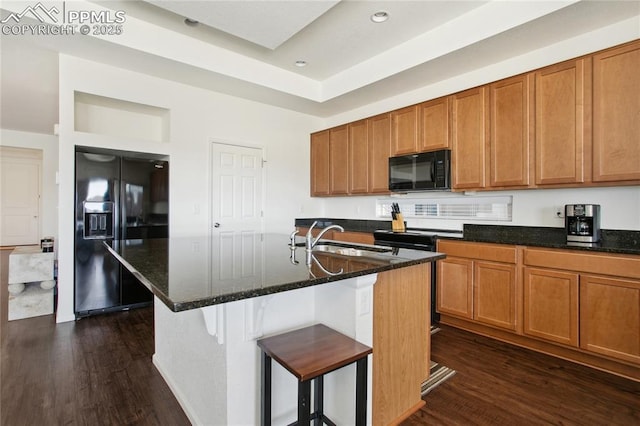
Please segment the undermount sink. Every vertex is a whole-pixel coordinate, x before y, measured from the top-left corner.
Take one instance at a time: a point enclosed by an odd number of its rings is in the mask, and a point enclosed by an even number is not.
[[[391,248],[376,246],[360,246],[354,247],[331,244],[321,243],[313,247],[313,251],[320,252],[324,252],[354,257],[371,256],[379,253],[392,252]]]

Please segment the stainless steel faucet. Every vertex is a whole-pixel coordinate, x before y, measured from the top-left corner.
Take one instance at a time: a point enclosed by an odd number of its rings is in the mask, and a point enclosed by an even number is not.
[[[317,223],[315,220],[308,231],[306,235],[306,250],[310,252],[313,248],[323,236],[327,232],[333,229],[337,229],[341,232],[344,232],[344,228],[338,225],[332,225],[323,229],[314,240],[312,233],[312,230]]]

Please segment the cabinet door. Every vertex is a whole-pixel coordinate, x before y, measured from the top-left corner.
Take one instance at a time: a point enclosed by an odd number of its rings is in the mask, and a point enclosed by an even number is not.
[[[472,319],[473,315],[472,302],[473,304],[473,262],[467,259],[455,258],[449,258],[438,261],[437,268],[437,288],[436,292],[437,304],[437,311],[444,314],[449,314],[465,318]]]
[[[489,157],[490,185],[494,187],[513,187],[529,185],[530,167],[530,137],[533,131],[533,122],[532,118],[533,108],[533,89],[532,74],[527,74],[500,81],[490,85],[490,146]]]
[[[311,189],[310,187],[311,196],[324,196],[329,195],[330,191],[329,176],[330,165],[329,144],[329,131],[325,130],[311,135],[310,150],[310,169],[311,173],[310,180]]]
[[[419,104],[418,109],[419,128],[418,147],[418,151],[430,151],[449,148],[449,97],[441,98]]]
[[[391,131],[392,151],[393,155],[397,155],[408,154],[417,152],[417,137],[418,129],[417,106],[412,106],[396,110],[391,112]]]
[[[451,99],[453,124],[452,129],[452,177],[454,189],[480,189],[486,186],[485,158],[488,126],[487,113],[488,101],[485,86],[453,95]]]
[[[640,77],[640,40],[630,44],[598,54],[593,57],[593,96],[594,100],[593,111],[593,180],[597,182],[640,180]]]
[[[578,273],[532,268],[524,268],[524,334],[575,347],[578,347]]]
[[[591,64],[589,58],[565,62],[535,72],[535,110],[536,128],[535,132],[536,146],[536,183],[541,185],[552,184],[580,183],[585,181],[585,175],[590,171],[584,169],[591,162],[588,150],[589,133],[584,131],[590,120],[590,76]]]
[[[591,275],[581,275],[580,280],[580,348],[629,362],[640,364],[640,281],[615,279]]]
[[[368,192],[368,151],[367,128],[367,120],[361,120],[349,124],[349,186],[349,193],[354,194],[363,194]]]
[[[343,195],[348,194],[348,187],[349,147],[348,140],[349,136],[348,125],[343,125],[329,130],[330,163],[330,195]]]
[[[388,193],[388,160],[391,155],[391,124],[390,114],[386,113],[368,119],[369,168],[368,173],[369,184],[368,185],[369,193]]]
[[[474,261],[474,311],[473,319],[479,322],[513,331],[516,331],[516,305],[517,301],[516,282],[516,270],[515,265],[478,261]]]

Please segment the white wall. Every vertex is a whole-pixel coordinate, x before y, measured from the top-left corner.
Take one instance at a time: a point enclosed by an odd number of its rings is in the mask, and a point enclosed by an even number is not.
[[[574,38],[449,79],[329,118],[324,129],[420,102],[425,101],[542,67],[640,38],[640,26],[636,17]],[[509,191],[478,192],[478,195],[513,195],[513,222],[492,222],[498,224],[562,227],[563,221],[553,217],[553,208],[573,203],[598,203],[602,205],[602,228],[607,229],[619,229],[640,230],[640,187],[636,187]],[[349,197],[345,198],[325,198],[324,217],[375,219],[375,199],[384,197]],[[409,226],[449,229],[460,229],[465,221],[435,219],[431,220],[407,220]],[[420,195],[411,194],[410,198],[451,196],[446,194],[424,193]],[[311,215],[305,214],[300,217],[307,217]]]
[[[69,56],[60,55],[60,196],[59,237],[59,294],[58,321],[73,320],[73,239],[74,145],[80,145],[148,152],[169,155],[171,164],[170,179],[170,234],[174,237],[206,234],[210,226],[210,199],[209,194],[211,141],[263,147],[266,155],[265,228],[273,232],[291,232],[294,220],[303,211],[320,211],[322,200],[309,198],[309,135],[312,128],[322,127],[318,118],[124,70]],[[166,109],[170,110],[168,143],[129,139],[74,131],[74,91],[78,91]]]
[[[53,236],[57,243],[58,229],[58,187],[56,183],[56,173],[58,170],[58,137],[51,135],[18,131],[6,129],[0,129],[0,145],[5,146],[41,150],[43,162],[42,166],[41,199],[41,237],[48,236]]]
[[[374,218],[376,197],[330,198],[309,198],[309,133],[318,130],[451,93],[611,46],[640,37],[637,20],[632,19],[487,67],[344,113],[325,120],[100,64],[64,55],[60,55],[60,142],[59,159],[60,177],[59,242],[60,290],[58,321],[73,320],[73,221],[69,220],[73,215],[73,152],[75,144],[167,154],[171,158],[170,201],[171,211],[170,228],[172,236],[205,234],[210,225],[209,176],[209,154],[212,141],[264,147],[266,158],[265,224],[268,231],[285,232],[291,231],[294,218],[320,216],[356,218]],[[74,131],[74,90],[169,109],[169,143],[120,139]],[[574,202],[600,202],[603,206],[603,227],[609,229],[639,229],[640,204],[637,187],[618,189],[588,189],[525,191],[510,192],[514,198],[513,224],[549,226],[562,226],[557,219],[549,218],[548,211],[558,205]],[[432,224],[421,221],[411,226],[427,226],[458,229],[463,223],[452,221],[436,221]]]
[[[405,218],[409,227],[414,227],[461,230],[464,223],[504,225],[557,227],[564,227],[564,219],[555,217],[555,207],[562,207],[566,204],[600,204],[602,209],[601,226],[604,229],[640,230],[640,186],[629,186],[625,187],[549,189],[510,191],[479,191],[468,197],[470,203],[474,197],[499,196],[511,196],[513,200],[512,221],[501,221],[436,219],[421,219]],[[323,217],[382,220],[390,220],[390,218],[376,217],[376,200],[400,201],[402,197],[393,197],[380,196],[376,197],[344,197],[327,200]],[[414,199],[425,198],[434,199],[464,196],[460,193],[424,193],[408,193],[407,198]]]

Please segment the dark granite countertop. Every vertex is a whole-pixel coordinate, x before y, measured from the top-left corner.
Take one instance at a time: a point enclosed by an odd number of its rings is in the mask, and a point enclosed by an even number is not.
[[[464,224],[463,229],[463,240],[467,241],[505,244],[524,245],[528,246],[591,251],[625,254],[640,255],[640,231],[620,230],[601,230],[601,241],[593,244],[571,243],[566,242],[565,228],[525,226]],[[317,228],[323,228],[335,224],[343,226],[347,231],[362,232],[372,232],[379,229],[391,230],[391,220],[369,220],[326,218],[297,218],[294,226],[309,227],[314,221],[318,221]],[[438,238],[448,238],[439,235]]]
[[[364,256],[357,256],[315,251],[311,267],[307,266],[305,247],[298,247],[294,250],[289,249],[289,236],[284,234],[243,234],[236,237],[178,238],[115,241],[105,244],[113,255],[174,312],[176,312],[297,289],[438,260],[445,257],[444,254],[404,249],[379,251],[366,251]],[[365,248],[372,247],[338,242],[334,245]]]
[[[520,245],[552,248],[603,252],[625,254],[640,255],[640,231],[606,230],[601,230],[601,241],[593,244],[575,243],[567,243],[566,238],[565,228],[518,226],[486,225],[465,224],[463,231],[465,241]]]

